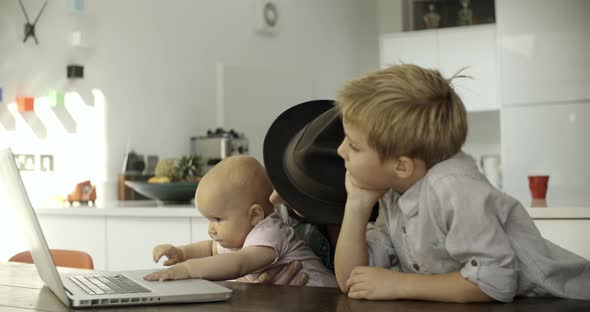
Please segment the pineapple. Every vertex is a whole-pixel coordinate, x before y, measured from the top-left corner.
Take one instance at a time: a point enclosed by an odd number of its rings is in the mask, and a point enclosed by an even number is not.
[[[173,181],[186,182],[197,182],[200,180],[202,172],[202,165],[200,156],[196,155],[182,156],[176,165],[174,177]]]
[[[155,168],[155,176],[158,177],[168,177],[172,181],[174,177],[176,172],[177,162],[179,162],[175,159],[161,159],[163,160],[159,160]]]

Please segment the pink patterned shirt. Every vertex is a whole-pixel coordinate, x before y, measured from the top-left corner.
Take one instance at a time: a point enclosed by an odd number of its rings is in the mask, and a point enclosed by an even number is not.
[[[301,261],[302,265],[301,273],[305,273],[310,277],[306,286],[331,287],[338,287],[334,274],[324,267],[319,257],[314,254],[311,249],[295,236],[293,229],[284,223],[278,214],[274,212],[256,225],[250,232],[246,238],[242,248],[250,246],[267,246],[273,248],[277,255],[273,263],[268,267],[245,276],[248,280],[255,280],[261,272],[271,267],[289,263],[296,260]],[[234,252],[237,250],[224,248],[218,244],[217,248],[218,254]]]

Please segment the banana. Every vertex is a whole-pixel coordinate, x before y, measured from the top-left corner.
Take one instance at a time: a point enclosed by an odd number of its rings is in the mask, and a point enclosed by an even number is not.
[[[155,176],[148,179],[147,183],[170,183],[171,181],[171,179],[169,177],[165,176]]]

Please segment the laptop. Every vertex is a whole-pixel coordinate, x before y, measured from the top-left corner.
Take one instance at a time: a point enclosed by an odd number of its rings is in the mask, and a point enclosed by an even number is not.
[[[13,153],[9,148],[0,147],[0,178],[3,183],[8,200],[6,204],[15,209],[18,220],[30,244],[30,250],[37,270],[42,280],[59,299],[68,307],[102,307],[136,305],[144,305],[170,303],[208,302],[225,300],[231,297],[232,291],[215,283],[200,279],[195,279],[171,281],[144,281],[143,276],[155,270],[144,270],[117,272],[100,272],[63,274],[58,272],[49,251],[47,243],[19,173]]]

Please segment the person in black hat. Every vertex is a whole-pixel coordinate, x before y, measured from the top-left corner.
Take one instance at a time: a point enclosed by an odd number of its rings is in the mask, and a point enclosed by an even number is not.
[[[278,116],[272,124],[266,134],[263,147],[264,164],[275,190],[269,199],[276,205],[283,216],[283,220],[293,227],[298,236],[320,257],[327,268],[333,270],[333,257],[346,197],[344,182],[345,169],[343,160],[338,156],[336,150],[344,135],[339,115],[331,100],[315,100],[295,105]],[[296,273],[298,267],[296,263],[290,268],[285,275]]]
[[[264,164],[276,191],[305,221],[315,224],[322,224],[339,225],[342,220],[347,193],[344,184],[345,168],[343,159],[337,154],[337,149],[344,138],[344,134],[340,115],[332,100],[316,100],[299,104],[287,110],[277,117],[268,130],[264,142],[263,148]]]
[[[343,159],[338,155],[337,150],[344,138],[344,133],[340,113],[332,100],[312,100],[293,106],[282,113],[274,120],[265,137],[263,147],[264,164],[275,190],[270,197],[270,201],[276,206],[284,221],[294,229],[297,236],[305,242],[322,260],[325,266],[330,270],[334,270],[334,253],[343,216],[347,195],[344,183],[346,170]],[[258,281],[265,283],[303,285],[307,282],[307,276],[298,273],[302,266],[295,260],[284,272],[277,268],[268,271],[260,276]],[[371,220],[376,218],[378,205],[375,206]]]
[[[344,180],[346,170],[343,159],[337,154],[337,149],[344,138],[344,134],[340,115],[332,100],[313,100],[293,106],[278,116],[267,131],[263,147],[264,164],[275,189],[269,200],[277,206],[285,222],[294,228],[297,235],[320,257],[327,268],[333,270],[334,253],[347,196]],[[300,266],[295,262],[277,278],[289,283],[300,285],[305,284],[306,276],[297,275]],[[270,271],[260,277],[271,280],[277,272]]]

